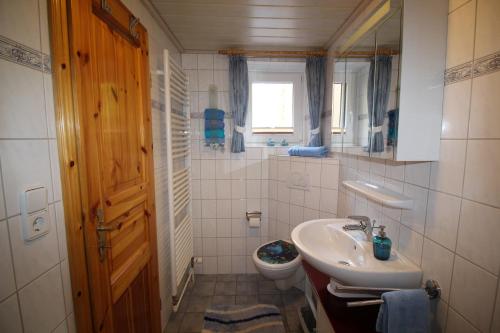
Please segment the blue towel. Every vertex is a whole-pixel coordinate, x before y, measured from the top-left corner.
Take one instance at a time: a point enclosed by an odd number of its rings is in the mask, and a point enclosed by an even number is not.
[[[223,138],[225,137],[223,128],[221,129],[207,130],[206,128],[205,133],[205,138]]]
[[[288,149],[288,154],[291,156],[314,157],[325,157],[328,153],[328,149],[326,146],[316,147],[314,147],[292,146],[294,147],[292,147]]]
[[[429,297],[424,289],[417,289],[415,290],[406,290],[387,292],[382,295],[383,303],[380,307],[376,325],[377,332],[390,333],[425,333],[429,332],[429,326],[430,304]]]
[[[212,108],[206,108],[204,112],[204,116],[205,120],[223,120],[225,112],[223,110]]]
[[[207,120],[209,119],[205,120],[205,129],[224,129],[225,125],[223,120]]]

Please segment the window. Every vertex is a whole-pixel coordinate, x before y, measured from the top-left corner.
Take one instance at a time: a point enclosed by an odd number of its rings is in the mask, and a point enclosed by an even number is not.
[[[248,61],[250,92],[246,131],[246,137],[248,142],[263,142],[270,137],[276,140],[286,139],[290,142],[298,142],[303,138],[302,125],[305,110],[304,105],[305,92],[303,83],[304,79],[305,63],[293,62],[278,62]]]
[[[251,88],[252,104],[252,133],[293,133],[293,82],[281,82],[277,83],[263,82],[253,82]]]
[[[345,85],[342,83],[333,83],[332,88],[332,134],[341,134],[343,131],[343,119],[342,108],[343,104],[344,92]]]

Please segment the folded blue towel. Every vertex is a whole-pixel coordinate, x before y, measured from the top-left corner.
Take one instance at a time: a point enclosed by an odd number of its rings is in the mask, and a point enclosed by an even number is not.
[[[291,156],[314,157],[325,157],[328,153],[328,149],[326,146],[316,147],[292,146],[294,147],[292,147],[288,149],[288,154]]]
[[[225,136],[224,131],[223,129],[207,130],[206,128],[205,133],[205,138],[224,138]]]
[[[225,125],[223,120],[207,120],[209,119],[205,120],[205,129],[224,129]]]
[[[429,332],[429,326],[430,304],[429,297],[424,289],[418,289],[416,290],[406,290],[387,292],[382,295],[383,303],[380,307],[376,325],[377,332],[390,333],[425,333]]]
[[[204,118],[207,120],[223,120],[225,112],[223,110],[212,108],[206,108],[204,112]]]

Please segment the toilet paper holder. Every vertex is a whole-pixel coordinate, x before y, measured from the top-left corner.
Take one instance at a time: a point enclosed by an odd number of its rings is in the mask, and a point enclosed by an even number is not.
[[[251,218],[258,218],[260,221],[262,213],[258,211],[254,211],[252,212],[246,212],[246,217],[247,221],[250,221]]]

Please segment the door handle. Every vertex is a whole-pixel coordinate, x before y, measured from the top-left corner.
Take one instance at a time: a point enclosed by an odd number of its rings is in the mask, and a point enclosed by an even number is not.
[[[106,233],[111,231],[120,229],[121,224],[115,224],[105,225],[104,214],[102,208],[98,208],[96,212],[97,222],[96,230],[98,237],[98,245],[99,257],[101,262],[106,259],[106,249],[111,247],[107,245],[106,238]]]

